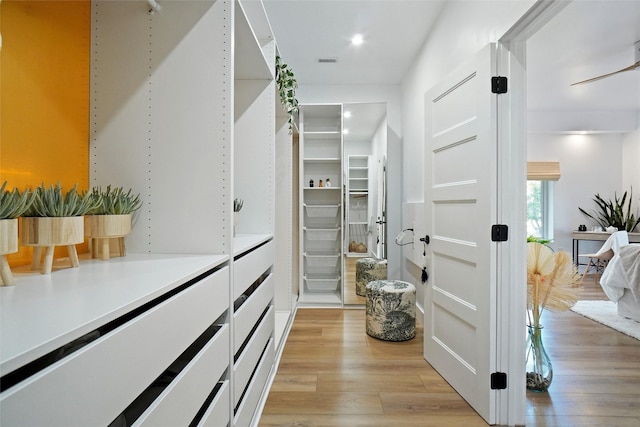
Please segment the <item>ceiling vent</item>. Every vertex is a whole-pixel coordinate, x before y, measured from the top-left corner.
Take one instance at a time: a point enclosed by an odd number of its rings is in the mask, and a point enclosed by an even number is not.
[[[323,64],[332,64],[337,63],[338,58],[318,58],[317,61],[318,63]]]

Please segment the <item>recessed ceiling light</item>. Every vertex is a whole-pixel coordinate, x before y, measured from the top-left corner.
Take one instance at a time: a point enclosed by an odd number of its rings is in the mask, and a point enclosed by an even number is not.
[[[347,129],[343,129],[343,134],[345,134],[345,135],[349,133],[349,130]]]
[[[351,112],[349,111],[345,111],[344,113],[344,117],[347,118],[351,117]]]
[[[352,44],[357,46],[362,44],[363,42],[363,36],[360,34],[355,34],[352,38],[351,40]]]

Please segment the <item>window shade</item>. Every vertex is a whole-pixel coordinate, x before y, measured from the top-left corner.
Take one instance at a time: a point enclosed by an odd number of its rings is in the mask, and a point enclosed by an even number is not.
[[[560,179],[560,169],[559,162],[527,162],[527,180],[547,180],[556,181]]]

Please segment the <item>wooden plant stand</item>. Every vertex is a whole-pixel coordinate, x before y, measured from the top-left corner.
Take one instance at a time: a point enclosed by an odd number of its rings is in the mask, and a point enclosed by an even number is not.
[[[90,240],[90,246],[92,258],[99,258],[103,260],[109,260],[112,255],[123,257],[126,255],[125,238],[131,231],[131,214],[123,215],[91,215],[85,216],[85,231],[86,235]],[[115,249],[112,253],[111,247],[115,245]]]
[[[4,219],[0,221],[0,286],[14,285],[15,281],[5,255],[8,254],[18,252],[18,219]]]
[[[50,274],[52,270],[53,257],[55,246],[66,246],[71,263],[71,267],[75,268],[79,267],[78,257],[75,245],[84,241],[84,220],[82,216],[75,217],[26,217],[22,219],[22,226],[21,243],[26,246],[34,246],[31,270],[40,270],[42,274]],[[40,261],[42,252],[42,248],[45,248],[45,256],[40,268]]]

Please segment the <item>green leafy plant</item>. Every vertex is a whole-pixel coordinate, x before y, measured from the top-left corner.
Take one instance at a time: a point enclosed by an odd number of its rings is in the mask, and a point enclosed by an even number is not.
[[[528,236],[527,237],[527,243],[533,242],[538,243],[545,245],[547,245],[552,241],[549,239],[547,239],[536,237],[532,235]]]
[[[91,199],[98,205],[87,213],[93,215],[123,215],[130,214],[138,210],[143,205],[139,195],[132,194],[132,190],[124,191],[123,187],[116,187],[112,189],[109,184],[104,191],[99,187],[93,187],[90,195]]]
[[[243,205],[243,200],[238,198],[235,198],[234,201],[234,212],[238,212],[242,209]]]
[[[290,135],[293,131],[295,116],[298,110],[298,101],[296,97],[296,92],[298,85],[293,72],[286,63],[282,62],[281,56],[277,55],[275,64],[276,74],[276,82],[281,101],[283,108],[288,115],[288,120]]]
[[[611,226],[615,227],[619,230],[625,230],[629,232],[633,231],[640,222],[640,218],[636,218],[632,210],[632,202],[630,197],[627,204],[627,193],[626,190],[620,199],[614,192],[614,200],[605,200],[597,193],[593,199],[600,211],[592,211],[590,213],[579,207],[580,212],[594,220],[604,229]],[[631,194],[634,192],[631,187]]]
[[[77,182],[69,192],[63,192],[60,182],[58,184],[47,187],[43,184],[33,190],[33,202],[23,216],[30,217],[63,217],[82,216],[98,206],[99,202],[95,200],[91,197],[91,193],[85,191],[80,194],[77,190]]]
[[[15,188],[12,191],[6,190],[7,182],[5,181],[0,188],[0,219],[15,219],[24,214],[30,207],[33,201],[33,194],[27,190],[21,191]]]

